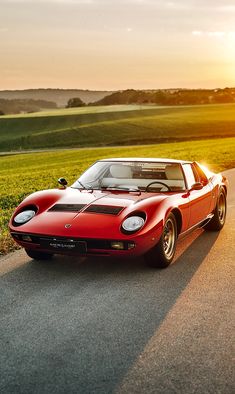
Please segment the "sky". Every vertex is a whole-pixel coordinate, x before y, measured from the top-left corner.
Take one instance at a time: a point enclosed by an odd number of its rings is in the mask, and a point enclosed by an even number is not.
[[[213,88],[235,86],[235,0],[178,0],[174,1],[154,0],[0,0],[0,89],[57,88],[72,88],[98,90],[180,88]]]

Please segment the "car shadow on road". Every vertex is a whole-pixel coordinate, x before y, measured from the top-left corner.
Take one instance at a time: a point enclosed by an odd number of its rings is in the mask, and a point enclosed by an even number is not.
[[[199,230],[180,243],[174,263],[164,271],[146,267],[143,259],[127,260],[118,260],[99,258],[91,258],[80,260],[69,257],[55,257],[52,263],[42,263],[31,261],[26,265],[2,277],[3,291],[5,295],[2,299],[3,317],[0,330],[0,337],[4,338],[3,351],[0,357],[0,375],[4,377],[6,384],[6,392],[16,392],[20,386],[22,392],[30,392],[37,387],[37,392],[50,392],[52,386],[57,388],[55,392],[108,393],[113,391],[155,332],[201,265],[220,234]],[[13,348],[9,348],[7,340],[15,336],[18,338]],[[3,363],[4,351],[8,354],[8,361]],[[8,372],[14,367],[16,372],[14,376]]]
[[[154,276],[154,280],[161,282],[163,278],[172,282],[172,275],[175,275],[175,279],[180,278],[179,286],[178,290],[183,290],[205,258],[216,241],[219,235],[217,232],[206,232],[201,229],[199,229],[178,242],[175,258],[173,262],[167,269],[161,270],[148,267],[143,258],[128,259],[124,258],[93,257],[77,257],[56,255],[52,261],[45,261],[37,262],[32,260],[25,269],[37,274],[47,274],[47,279],[54,278],[63,280],[67,277],[76,277],[82,282],[90,283],[90,281],[107,280],[116,281],[118,277],[124,281],[120,283],[125,283],[125,278],[129,280],[129,277],[135,280],[147,278]]]

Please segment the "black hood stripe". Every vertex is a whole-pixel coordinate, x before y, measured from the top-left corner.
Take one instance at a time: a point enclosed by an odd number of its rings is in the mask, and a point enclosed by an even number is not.
[[[83,211],[86,212],[92,213],[103,214],[117,215],[125,208],[123,207],[116,206],[112,206],[98,205],[92,204],[87,208]]]
[[[115,206],[109,206],[103,205],[91,204],[82,212],[93,213],[101,214],[118,215],[124,208],[125,207]],[[47,211],[52,212],[79,212],[83,210],[87,205],[85,204],[56,204]]]
[[[49,211],[60,212],[78,212],[82,210],[86,205],[87,204],[56,204],[47,211],[51,212]]]

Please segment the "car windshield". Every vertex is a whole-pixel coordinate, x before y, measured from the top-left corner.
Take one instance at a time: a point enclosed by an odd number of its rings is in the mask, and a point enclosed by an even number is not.
[[[72,186],[73,188],[84,189],[112,190],[135,191],[160,192],[164,192],[181,191],[185,190],[185,183],[181,165],[177,163],[157,162],[141,162],[135,161],[131,162],[105,161],[98,161],[87,170]]]

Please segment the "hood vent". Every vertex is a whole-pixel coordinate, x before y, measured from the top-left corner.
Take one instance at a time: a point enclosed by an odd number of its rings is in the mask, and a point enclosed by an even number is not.
[[[111,206],[97,205],[93,204],[95,205],[90,205],[86,210],[85,208],[84,212],[94,213],[101,214],[118,215],[123,209],[125,207]]]
[[[60,212],[78,212],[82,210],[85,206],[85,204],[56,204],[47,211],[51,212],[49,211]]]

